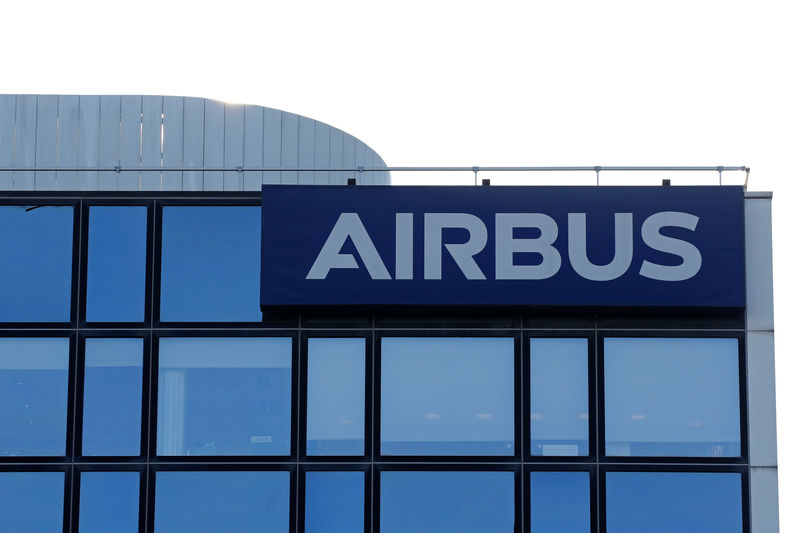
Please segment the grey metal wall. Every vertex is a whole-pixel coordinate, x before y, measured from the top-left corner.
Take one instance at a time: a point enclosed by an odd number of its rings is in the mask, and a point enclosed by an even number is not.
[[[385,167],[383,160],[363,142],[340,130],[312,119],[283,111],[252,105],[230,104],[202,98],[168,96],[0,95],[0,169],[46,169],[42,170],[0,170],[0,190],[73,190],[224,191],[258,190],[262,183],[315,184],[344,184],[347,177],[357,177],[359,184],[389,184],[389,172],[364,172],[359,176],[339,171],[283,172],[246,171],[250,168],[328,168]],[[184,168],[180,171],[142,172],[137,168]],[[239,167],[242,171],[201,170]]]
[[[778,476],[776,422],[775,360],[772,262],[771,193],[747,192],[745,196],[745,223],[747,311],[746,316],[747,369],[750,476],[751,533],[779,533],[778,496]]]

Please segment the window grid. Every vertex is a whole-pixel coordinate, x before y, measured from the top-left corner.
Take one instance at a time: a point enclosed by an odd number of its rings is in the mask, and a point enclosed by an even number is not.
[[[23,197],[3,200],[3,204],[71,205],[75,207],[73,250],[73,280],[69,323],[0,323],[0,336],[53,336],[70,338],[68,415],[66,457],[0,458],[0,471],[49,471],[65,473],[64,532],[78,532],[80,472],[133,471],[140,472],[140,531],[153,531],[156,472],[176,470],[278,470],[290,472],[290,521],[293,531],[303,531],[305,498],[305,472],[319,470],[352,470],[365,472],[365,531],[378,532],[379,472],[391,470],[512,470],[515,474],[515,532],[529,532],[531,471],[587,471],[590,475],[592,533],[605,533],[604,483],[606,471],[733,472],[742,475],[743,531],[749,531],[749,508],[744,330],[740,313],[699,313],[685,320],[679,312],[669,313],[666,319],[653,312],[624,314],[608,311],[596,314],[548,313],[507,310],[468,319],[457,310],[446,319],[436,310],[428,317],[411,317],[404,310],[370,313],[334,311],[335,318],[315,309],[302,313],[277,313],[261,323],[164,323],[158,322],[161,209],[163,205],[258,205],[258,195],[244,193],[179,195],[86,193],[82,199],[68,193],[45,199]],[[740,425],[742,454],[740,458],[667,458],[605,457],[603,437],[602,338],[611,337],[735,337],[739,344]],[[290,336],[293,340],[293,349],[292,454],[287,457],[155,457],[155,436],[157,388],[157,343],[161,336]],[[515,338],[515,409],[517,409],[514,457],[381,457],[379,426],[380,402],[379,343],[381,336],[507,336]],[[83,375],[85,339],[91,337],[143,337],[142,454],[137,457],[83,457],[81,453]],[[537,337],[583,337],[589,340],[589,455],[585,457],[535,457],[530,455],[529,383],[530,339]],[[307,362],[308,337],[362,336],[366,339],[365,396],[365,455],[361,457],[306,456],[305,450]],[[148,207],[145,308],[145,323],[87,323],[85,319],[88,212],[90,205],[143,205]]]

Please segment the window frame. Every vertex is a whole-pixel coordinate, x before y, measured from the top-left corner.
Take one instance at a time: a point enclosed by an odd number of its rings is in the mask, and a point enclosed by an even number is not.
[[[65,455],[53,456],[27,455],[17,456],[6,456],[0,455],[0,468],[5,464],[15,463],[68,464],[75,461],[74,435],[75,429],[74,415],[75,411],[75,401],[77,354],[77,335],[75,331],[53,330],[34,331],[30,330],[8,330],[0,329],[0,338],[57,338],[68,339],[67,368],[67,391],[65,419]]]
[[[519,329],[464,330],[450,329],[446,330],[376,330],[373,367],[375,377],[373,399],[374,420],[373,425],[374,453],[375,461],[389,463],[400,463],[404,462],[423,463],[450,462],[455,463],[485,462],[490,463],[519,463],[522,459],[522,429],[519,420],[522,403],[521,362],[521,335]],[[381,384],[382,376],[381,371],[382,339],[394,337],[411,338],[508,338],[513,340],[513,375],[514,389],[513,393],[514,425],[514,454],[508,455],[383,455],[381,451]]]
[[[241,463],[278,463],[297,462],[299,442],[297,428],[298,410],[299,370],[298,366],[299,360],[299,336],[297,330],[258,330],[233,332],[226,330],[213,330],[191,331],[171,330],[159,331],[153,330],[152,356],[149,398],[150,407],[149,460],[151,464],[182,463],[188,464],[201,462],[208,463],[232,464]],[[158,446],[157,435],[159,359],[160,338],[190,338],[194,339],[203,337],[224,338],[289,338],[291,342],[291,380],[290,387],[291,405],[289,443],[290,451],[288,455],[157,455]]]
[[[375,415],[373,409],[373,380],[376,375],[373,371],[374,363],[375,342],[373,332],[367,329],[338,329],[334,330],[299,330],[300,362],[302,370],[300,374],[300,382],[297,392],[297,398],[300,417],[298,421],[298,456],[300,461],[312,463],[351,463],[369,460],[373,457],[374,444],[372,437]],[[307,455],[308,404],[308,370],[309,340],[315,338],[364,338],[365,344],[364,421],[364,455]]]
[[[103,199],[90,198],[83,201],[83,208],[80,235],[81,242],[85,243],[81,248],[80,264],[82,285],[79,296],[80,319],[79,328],[100,328],[104,327],[121,328],[146,328],[152,325],[153,299],[153,286],[154,264],[153,257],[154,245],[153,241],[154,233],[154,224],[155,200],[138,200],[130,198],[116,199],[107,198]],[[144,306],[143,320],[138,322],[97,321],[91,322],[87,320],[89,241],[90,217],[91,207],[117,207],[134,206],[146,208],[146,222],[145,226],[146,236],[145,265]]]
[[[83,278],[80,269],[80,250],[84,243],[80,240],[81,230],[83,199],[73,197],[37,197],[34,193],[25,195],[3,196],[0,200],[0,207],[7,206],[27,206],[33,209],[44,207],[61,207],[68,206],[73,208],[72,229],[72,245],[70,262],[71,272],[70,280],[71,285],[69,303],[69,320],[60,322],[45,322],[41,321],[27,322],[0,322],[0,328],[26,328],[73,329],[77,326],[79,284]]]
[[[742,503],[742,533],[751,533],[750,510],[750,490],[748,465],[719,464],[677,465],[657,464],[653,465],[635,464],[611,464],[605,465],[601,464],[598,468],[598,519],[599,533],[607,533],[606,474],[610,472],[673,473],[740,473]]]
[[[153,263],[155,273],[153,277],[152,292],[152,319],[154,328],[172,328],[225,329],[237,329],[259,327],[269,327],[269,323],[265,319],[262,311],[260,321],[215,321],[203,322],[181,321],[162,321],[161,316],[163,278],[162,274],[163,252],[163,212],[165,207],[261,207],[261,200],[259,195],[258,199],[245,198],[237,199],[221,197],[207,200],[203,199],[164,199],[155,203],[154,225]],[[291,327],[296,325],[278,318],[276,326]]]
[[[598,406],[597,387],[597,347],[596,332],[592,330],[554,330],[550,329],[538,331],[526,330],[523,335],[522,375],[523,381],[523,391],[528,391],[523,396],[523,413],[522,420],[525,449],[524,461],[535,463],[556,463],[560,462],[581,463],[593,463],[597,461],[598,440],[597,436]],[[587,339],[587,352],[588,420],[588,454],[584,456],[541,456],[532,454],[531,425],[530,419],[531,409],[531,341],[538,338],[547,339]]]
[[[748,425],[747,412],[747,385],[745,333],[737,330],[661,330],[649,329],[640,331],[622,330],[607,330],[600,333],[597,344],[597,354],[598,383],[597,388],[598,408],[598,453],[600,463],[626,463],[707,464],[746,464],[750,461],[747,438]],[[738,347],[739,436],[740,440],[740,455],[736,457],[676,456],[610,456],[606,454],[605,391],[605,338],[676,338],[680,339],[725,338],[736,339]]]
[[[132,330],[114,329],[110,330],[93,330],[79,331],[78,338],[78,352],[76,378],[75,436],[74,441],[76,462],[99,463],[132,463],[146,460],[148,456],[149,400],[150,377],[151,373],[152,336],[151,331],[146,329]],[[142,378],[140,416],[140,454],[135,456],[87,456],[83,454],[83,423],[85,392],[85,372],[86,340],[95,338],[135,338],[142,339]]]

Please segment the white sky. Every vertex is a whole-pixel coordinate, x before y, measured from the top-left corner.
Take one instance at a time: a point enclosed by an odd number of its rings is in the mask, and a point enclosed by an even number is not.
[[[782,531],[800,531],[800,454],[792,448],[799,438],[794,412],[800,403],[797,350],[793,322],[800,286],[794,274],[796,216],[792,215],[800,186],[800,86],[798,13],[792,1],[678,0],[667,2],[619,1],[401,1],[253,2],[153,1],[122,2],[76,0],[72,2],[7,2],[3,7],[1,93],[168,94],[207,97],[284,109],[330,123],[366,141],[391,165],[742,165],[752,166],[749,189],[775,191],[773,206],[781,511]],[[727,181],[741,184],[742,175],[731,174]]]

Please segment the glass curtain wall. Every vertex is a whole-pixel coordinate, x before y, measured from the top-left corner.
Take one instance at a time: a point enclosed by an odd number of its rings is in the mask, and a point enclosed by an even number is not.
[[[0,265],[0,531],[70,532],[117,531],[399,532],[618,533],[653,531],[749,532],[742,315],[646,316],[638,312],[572,313],[510,310],[432,313],[422,310],[276,312],[263,317],[258,306],[260,250],[259,197],[247,194],[134,198],[115,193],[78,199],[43,198],[0,201],[0,244],[13,260]]]

